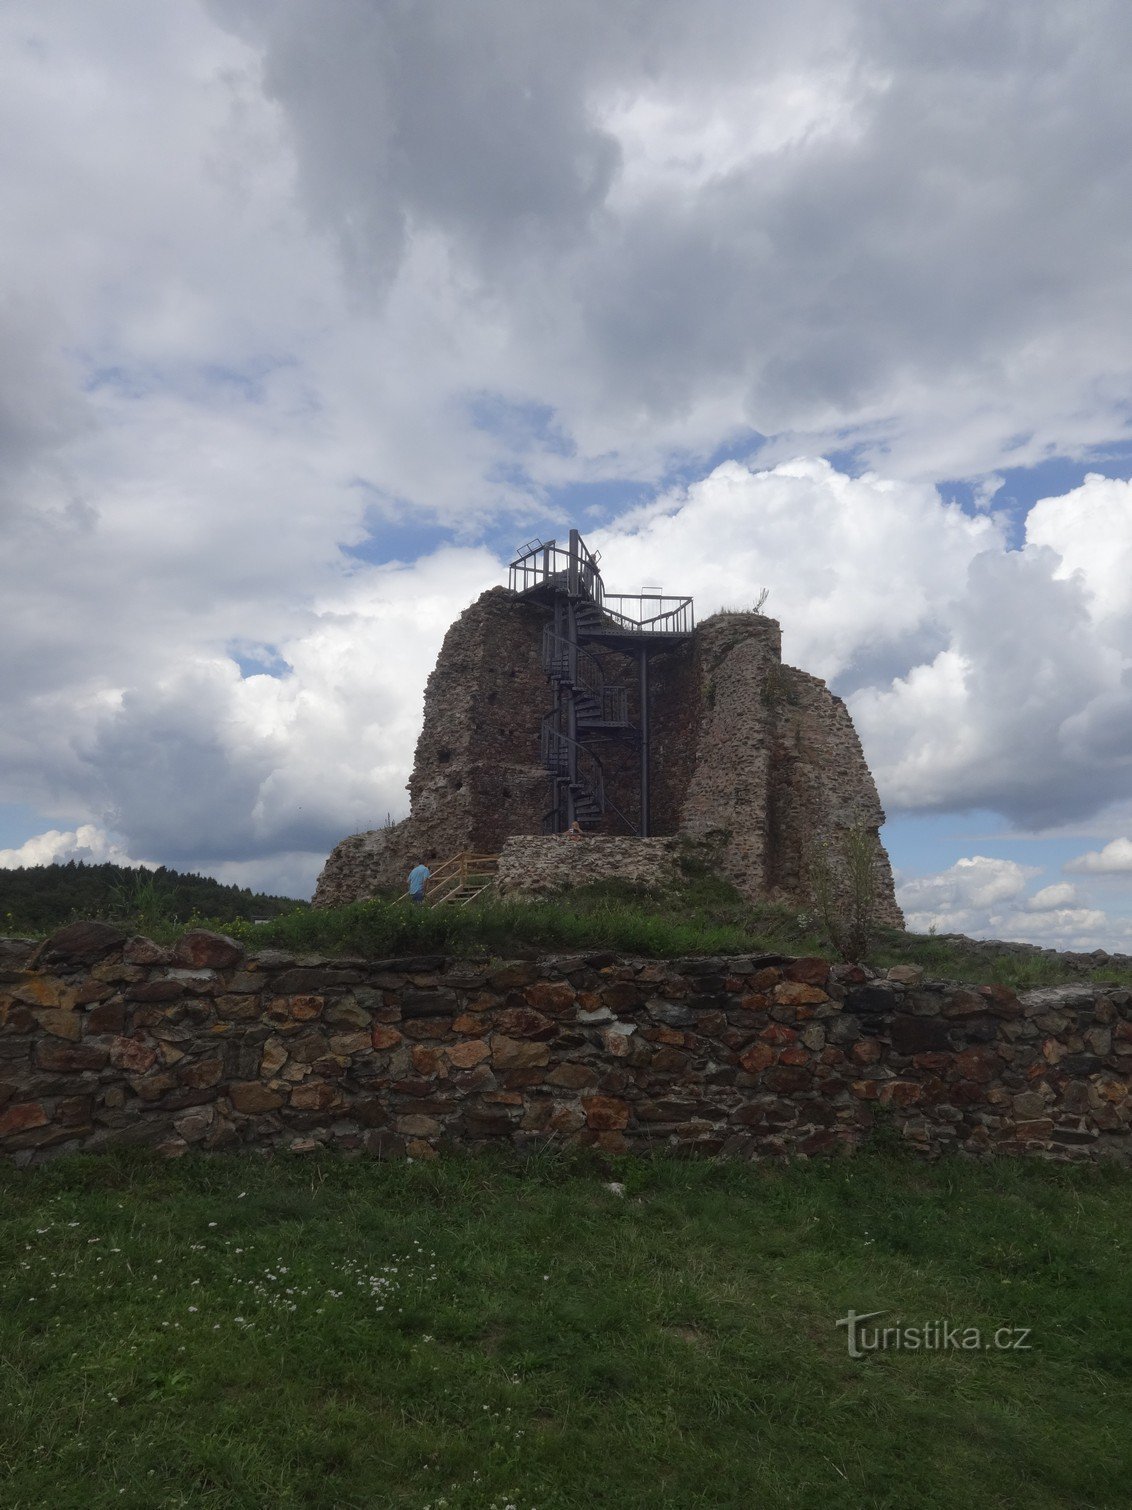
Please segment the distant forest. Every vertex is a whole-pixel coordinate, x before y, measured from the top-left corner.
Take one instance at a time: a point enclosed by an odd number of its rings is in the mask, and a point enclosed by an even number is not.
[[[92,864],[74,862],[0,870],[0,932],[50,929],[77,918],[130,919],[142,914],[184,923],[193,916],[227,922],[239,919],[272,918],[308,905],[294,899],[260,894],[196,874],[184,874],[165,868],[124,867],[110,863]]]

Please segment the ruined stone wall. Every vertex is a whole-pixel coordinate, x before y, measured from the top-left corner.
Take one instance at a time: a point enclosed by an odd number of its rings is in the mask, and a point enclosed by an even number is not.
[[[577,839],[561,836],[515,836],[506,841],[499,859],[496,889],[502,898],[515,899],[549,897],[574,887],[602,880],[616,880],[639,886],[663,889],[675,886],[682,878],[680,863],[685,841],[675,837],[646,838],[589,834]]]
[[[717,840],[720,870],[750,899],[808,906],[807,857],[816,850],[837,856],[845,833],[863,828],[872,846],[878,915],[888,925],[902,926],[890,869],[878,832],[884,816],[847,709],[819,680],[782,665],[780,626],[763,615],[722,613],[701,622],[691,641],[650,655],[652,832]],[[538,834],[553,799],[552,783],[539,758],[539,725],[554,696],[541,665],[541,634],[551,612],[499,588],[486,593],[452,625],[426,690],[424,721],[410,783],[411,818],[391,829],[353,836],[336,847],[319,881],[314,905],[332,905],[403,887],[408,870],[416,862],[435,863],[465,849],[497,854],[509,836]],[[608,797],[633,825],[639,822],[639,752],[631,741],[605,737],[590,744],[603,765]],[[609,682],[627,688],[630,721],[639,727],[639,678],[636,657],[592,646]],[[611,835],[625,832],[623,821],[610,810],[599,830]]]
[[[766,878],[767,896],[785,901],[807,895],[807,861],[817,851],[829,856],[835,884],[845,891],[843,845],[847,833],[861,831],[872,850],[873,887],[878,921],[889,926],[903,927],[903,916],[895,903],[892,870],[878,832],[885,816],[847,707],[819,679],[783,665],[768,692],[773,718],[774,740],[767,808],[770,864]]]
[[[408,870],[417,863],[435,864],[464,849],[496,854],[509,833],[540,833],[542,816],[551,803],[551,784],[539,756],[539,720],[552,702],[541,660],[541,634],[549,613],[499,587],[485,593],[450,626],[425,692],[424,718],[409,786],[412,816],[391,828],[348,837],[336,847],[319,879],[313,905],[332,906],[369,897],[384,889],[403,890]]]
[[[0,1152],[22,1165],[61,1153],[146,1144],[174,1157],[190,1148],[319,1150],[425,1159],[451,1148],[574,1142],[613,1152],[675,1149],[737,1157],[804,1156],[851,1150],[867,1135],[880,1111],[898,1137],[924,1153],[1026,1153],[1054,1159],[1132,1158],[1132,992],[1092,984],[1026,992],[921,981],[919,970],[899,966],[882,980],[858,968],[772,956],[645,961],[600,952],[508,963],[424,958],[384,960],[299,958],[267,951],[251,956],[218,934],[189,933],[170,951],[101,923],[61,929],[45,946],[0,939]]]
[[[774,621],[755,614],[719,614],[701,623],[696,631],[697,673],[693,704],[687,711],[686,724],[698,727],[696,760],[682,806],[680,830],[698,838],[718,837],[722,845],[722,870],[744,894],[753,898],[766,897],[769,867],[767,813],[775,730],[765,689],[780,666],[780,630]]]

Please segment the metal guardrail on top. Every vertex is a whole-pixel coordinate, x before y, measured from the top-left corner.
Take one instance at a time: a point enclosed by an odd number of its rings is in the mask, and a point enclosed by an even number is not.
[[[610,622],[605,626],[612,633],[690,633],[694,626],[692,597],[675,597],[652,593],[628,594],[606,594],[599,568],[600,553],[591,551],[578,536],[574,551],[551,541],[534,540],[523,546],[509,568],[509,585],[512,592],[523,593],[545,586],[559,587],[573,597],[585,599]]]
[[[532,541],[523,546],[509,568],[509,585],[512,591],[522,593],[545,584],[561,585],[573,596],[584,597],[600,605],[603,598],[603,585],[599,567],[600,553],[590,551],[578,537],[576,554],[552,541]]]
[[[675,597],[646,593],[636,594],[606,594],[600,606],[600,618],[611,621],[607,626],[611,632],[639,633],[690,633],[694,627],[693,599],[689,597]],[[580,625],[587,633],[602,627],[596,614],[591,618],[588,613]]]

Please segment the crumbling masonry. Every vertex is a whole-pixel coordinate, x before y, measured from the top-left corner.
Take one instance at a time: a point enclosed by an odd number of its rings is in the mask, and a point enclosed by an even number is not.
[[[782,664],[780,625],[758,612],[719,613],[692,627],[690,599],[612,598],[605,593],[596,562],[573,531],[569,550],[537,541],[512,568],[511,587],[488,590],[451,625],[426,688],[423,725],[409,782],[411,815],[398,825],[345,838],[333,851],[319,879],[313,904],[329,907],[402,886],[409,867],[421,860],[432,865],[462,851],[495,855],[514,836],[543,836],[550,853],[574,848],[548,836],[576,820],[587,835],[678,836],[695,841],[748,899],[805,907],[812,901],[806,872],[814,855],[840,855],[847,833],[865,832],[872,852],[876,915],[886,924],[902,926],[888,859],[878,834],[885,817],[848,711],[819,679]],[[602,846],[596,872],[609,875],[610,855],[631,856],[633,845]]]

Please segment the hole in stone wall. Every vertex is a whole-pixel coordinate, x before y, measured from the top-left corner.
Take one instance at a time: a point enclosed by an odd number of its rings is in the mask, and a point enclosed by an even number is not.
[[[437,753],[438,763],[445,764],[451,760],[452,754],[451,750],[444,748],[440,748]]]

